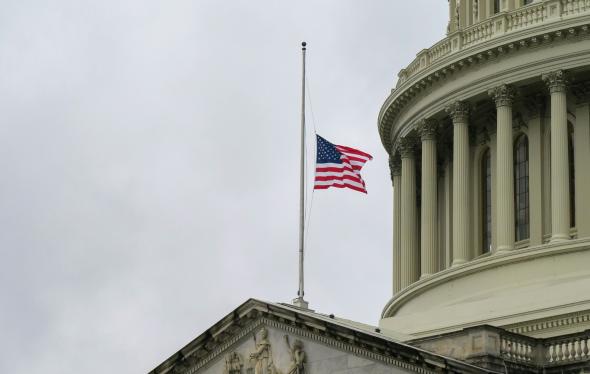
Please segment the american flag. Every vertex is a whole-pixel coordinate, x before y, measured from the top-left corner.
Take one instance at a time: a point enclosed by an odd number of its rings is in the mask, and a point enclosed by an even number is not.
[[[342,188],[349,188],[360,192],[367,193],[363,179],[361,178],[360,171],[364,165],[368,160],[372,160],[372,156],[368,154],[350,147],[335,145],[318,135],[316,135],[317,139],[317,156],[314,189],[327,189],[331,187]]]

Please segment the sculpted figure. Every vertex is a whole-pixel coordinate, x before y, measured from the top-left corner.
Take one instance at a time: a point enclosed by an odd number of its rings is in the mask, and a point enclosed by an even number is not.
[[[287,374],[305,374],[305,353],[303,350],[303,343],[299,340],[295,340],[292,346],[289,341],[289,337],[285,334],[285,340],[291,356],[291,363],[290,367],[287,372]]]
[[[226,368],[225,373],[228,374],[241,374],[242,372],[243,362],[242,358],[237,352],[233,352],[226,357]]]
[[[255,352],[250,354],[250,358],[255,361],[254,374],[275,374],[274,367],[272,356],[271,345],[268,339],[268,333],[267,329],[263,327],[259,332],[260,336],[260,341],[256,342],[256,335],[254,337],[256,348]]]

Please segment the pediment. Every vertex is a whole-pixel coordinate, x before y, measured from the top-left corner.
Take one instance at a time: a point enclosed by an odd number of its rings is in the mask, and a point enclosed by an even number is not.
[[[484,372],[479,368],[429,353],[418,348],[394,341],[378,331],[369,331],[343,323],[331,317],[280,304],[266,303],[251,299],[197,338],[156,368],[149,374],[184,374],[207,373],[232,374],[272,374],[345,373],[420,373],[425,374],[448,371],[461,372]]]

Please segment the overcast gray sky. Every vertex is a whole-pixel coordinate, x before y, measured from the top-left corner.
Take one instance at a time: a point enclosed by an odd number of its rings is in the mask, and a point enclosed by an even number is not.
[[[309,42],[308,66],[311,100],[318,133],[333,142],[359,148],[375,156],[362,170],[369,192],[367,196],[351,190],[331,190],[315,192],[306,259],[306,297],[318,311],[375,324],[391,292],[391,187],[386,153],[380,145],[376,122],[379,109],[395,82],[397,73],[420,50],[443,38],[448,17],[446,0],[304,0],[294,1],[148,0],[54,1],[0,0],[0,373],[146,373],[251,296],[270,301],[287,302],[297,295],[298,168],[301,40]]]

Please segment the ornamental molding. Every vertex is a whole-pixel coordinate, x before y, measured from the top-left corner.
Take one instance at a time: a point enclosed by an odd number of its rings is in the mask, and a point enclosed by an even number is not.
[[[417,146],[417,139],[411,136],[407,136],[399,140],[397,144],[397,148],[400,154],[402,159],[407,158],[414,158]]]
[[[429,140],[435,140],[439,127],[439,122],[433,119],[425,119],[419,122],[418,128],[418,132],[420,136],[422,141]]]
[[[401,160],[399,156],[390,156],[389,161],[390,172],[392,181],[393,184],[394,178],[394,177],[399,176],[401,176]]]
[[[535,333],[561,330],[565,330],[571,327],[575,326],[576,328],[580,328],[584,326],[590,326],[590,311],[572,313],[554,317],[545,318],[527,322],[508,325],[502,327],[509,331],[515,333],[526,335],[534,335]]]
[[[453,124],[464,123],[468,123],[470,107],[468,103],[463,101],[456,101],[451,104],[445,108],[445,110],[452,120]]]
[[[508,106],[512,107],[516,94],[516,89],[511,85],[503,84],[499,86],[494,88],[493,88],[488,91],[488,95],[493,99],[497,108],[504,106]]]
[[[454,53],[445,55],[410,77],[399,82],[398,86],[393,90],[383,105],[379,114],[379,131],[383,145],[389,152],[393,139],[393,129],[395,120],[407,105],[418,96],[431,90],[434,85],[438,86],[448,79],[453,78],[456,73],[481,65],[521,50],[546,46],[565,40],[581,40],[590,37],[590,23],[587,21],[590,16],[589,12],[557,22],[542,23],[536,26],[511,33],[501,35],[478,44],[470,46]],[[581,24],[580,20],[587,20]],[[447,38],[438,43],[445,42]]]
[[[443,270],[427,278],[421,279],[415,282],[406,288],[397,293],[386,305],[383,310],[381,318],[388,318],[394,316],[397,310],[408,301],[414,297],[441,284],[472,274],[486,270],[539,258],[590,250],[590,239],[573,239],[567,242],[543,244],[539,246],[524,248],[517,251],[512,251],[504,253],[496,253],[491,256],[484,256],[473,260],[461,265]]]
[[[564,70],[559,70],[547,73],[542,75],[542,79],[547,86],[551,94],[561,92],[566,92],[568,87],[569,81],[567,74]]]

